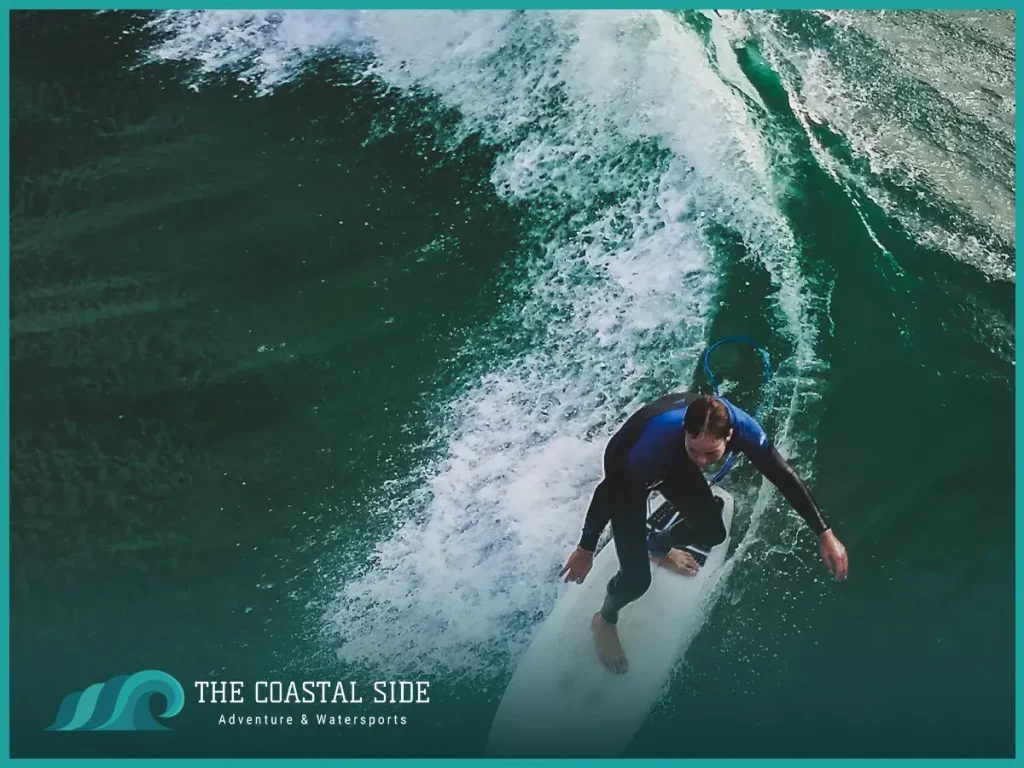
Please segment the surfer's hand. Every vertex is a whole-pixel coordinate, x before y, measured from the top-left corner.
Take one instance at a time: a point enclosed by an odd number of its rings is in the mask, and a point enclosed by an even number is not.
[[[560,577],[566,574],[565,583],[573,582],[578,583],[582,583],[592,568],[593,563],[594,553],[578,547],[570,556],[567,562],[558,575]]]
[[[822,559],[829,571],[838,582],[846,578],[848,571],[848,559],[845,547],[830,529],[820,536],[820,551]]]

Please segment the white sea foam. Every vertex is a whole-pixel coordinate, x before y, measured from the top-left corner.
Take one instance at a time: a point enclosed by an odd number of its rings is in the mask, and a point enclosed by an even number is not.
[[[768,151],[744,98],[712,71],[702,41],[669,13],[581,13],[449,12],[265,14],[165,13],[160,22],[171,36],[153,55],[198,61],[204,71],[232,70],[265,91],[295,76],[308,56],[323,56],[333,45],[367,56],[366,73],[403,92],[425,94],[459,113],[462,135],[477,134],[500,150],[491,179],[498,192],[515,202],[547,206],[559,215],[535,217],[538,255],[530,264],[514,311],[535,342],[530,353],[503,361],[451,403],[439,403],[446,426],[444,457],[421,470],[423,480],[413,494],[388,503],[415,512],[380,544],[368,569],[340,586],[329,620],[344,663],[415,672],[478,673],[504,655],[517,653],[533,620],[551,606],[561,588],[554,575],[576,542],[607,438],[643,397],[687,382],[717,309],[717,257],[704,239],[705,225],[712,221],[737,233],[776,280],[778,313],[796,352],[779,377],[792,416],[822,366],[815,354],[816,309],[807,302],[793,238],[776,205]]]
[[[869,165],[869,177],[842,167],[823,151],[816,152],[819,162],[833,169],[904,225],[921,244],[941,250],[996,280],[1015,280],[1015,258],[1009,250],[1015,242],[1015,116],[1013,22],[1003,13],[980,13],[967,15],[917,11],[819,13],[833,37],[828,44],[806,38],[786,26],[775,13],[724,13],[720,22],[735,45],[755,36],[773,67],[783,75],[794,101],[813,119],[840,133]],[[944,208],[941,216],[923,214],[919,206],[908,206],[888,185],[933,197]],[[970,235],[972,221],[981,232]]]

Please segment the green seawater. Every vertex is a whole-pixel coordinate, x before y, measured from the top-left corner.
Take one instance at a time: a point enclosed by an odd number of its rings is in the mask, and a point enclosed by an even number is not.
[[[606,439],[635,406],[668,390],[707,386],[699,354],[727,334],[752,335],[770,351],[776,375],[762,401],[760,358],[740,346],[715,351],[715,371],[739,404],[764,407],[766,427],[806,479],[851,558],[846,582],[829,579],[810,531],[744,464],[726,482],[738,500],[733,558],[705,622],[626,754],[642,757],[1005,757],[1014,754],[1014,257],[1013,16],[1005,14],[653,14],[255,15],[22,12],[11,16],[11,744],[14,757],[477,757],[516,659],[560,591],[555,575],[575,543]],[[47,733],[64,695],[141,669],[162,669],[183,683],[187,702],[169,735]],[[359,681],[365,704],[259,704],[256,681]],[[404,725],[219,726],[220,715],[301,716],[407,718]],[[430,681],[429,704],[370,704],[373,681]],[[245,704],[198,704],[195,681],[244,681]],[[920,65],[938,50],[956,64]]]

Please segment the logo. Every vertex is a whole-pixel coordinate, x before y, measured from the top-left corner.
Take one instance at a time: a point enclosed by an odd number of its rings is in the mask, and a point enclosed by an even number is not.
[[[150,700],[155,694],[165,698],[165,709],[158,717],[163,720],[174,717],[182,710],[185,699],[183,687],[173,676],[158,670],[144,670],[131,675],[118,675],[103,683],[97,683],[84,690],[71,693],[63,699],[54,722],[45,730],[56,731],[136,731],[171,730],[154,718],[150,710]]]

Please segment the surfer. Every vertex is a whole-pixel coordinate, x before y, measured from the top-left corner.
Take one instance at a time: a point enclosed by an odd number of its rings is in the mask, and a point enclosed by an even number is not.
[[[724,398],[673,392],[636,411],[610,440],[604,454],[604,478],[595,489],[578,545],[560,572],[570,582],[582,583],[590,571],[599,537],[610,520],[620,571],[608,582],[605,602],[591,621],[599,658],[612,672],[627,672],[627,660],[616,629],[620,610],[646,593],[651,583],[651,561],[685,575],[695,575],[712,547],[726,540],[726,532],[719,503],[703,472],[729,452],[741,452],[775,486],[818,536],[820,555],[830,573],[839,581],[847,577],[848,560],[845,548],[827,524],[804,481],[775,448],[756,419]],[[647,534],[647,497],[656,489],[679,511],[680,521],[667,530]]]

